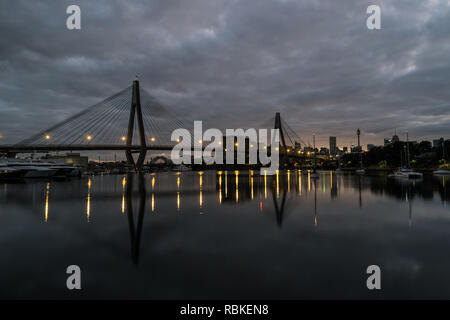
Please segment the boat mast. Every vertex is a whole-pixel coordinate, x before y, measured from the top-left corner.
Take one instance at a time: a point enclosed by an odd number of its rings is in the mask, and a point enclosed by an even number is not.
[[[315,133],[313,133],[313,148],[314,160],[314,164],[313,171],[315,174],[316,170],[316,154],[315,139]]]
[[[410,168],[410,163],[409,150],[409,146],[408,131],[406,134],[406,158],[407,168]]]

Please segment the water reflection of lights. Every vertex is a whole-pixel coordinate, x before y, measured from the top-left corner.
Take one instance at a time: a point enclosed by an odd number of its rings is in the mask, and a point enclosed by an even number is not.
[[[236,198],[236,203],[240,202],[239,201],[239,192],[238,188],[239,182],[239,171],[236,170],[235,173],[235,185],[236,191],[235,189],[236,196],[235,194]]]
[[[267,170],[264,170],[264,191],[265,199],[267,199]]]
[[[301,174],[301,170],[298,170],[298,178],[299,192],[300,197],[302,194],[302,189]]]
[[[222,171],[218,171],[219,177],[219,202],[221,205],[222,201]]]
[[[126,179],[127,178],[123,177],[122,182],[123,189],[122,193],[122,197],[121,212],[124,213],[125,213],[125,191],[126,183]]]
[[[325,173],[323,173],[322,177],[323,175],[323,193],[327,192],[326,191],[325,182]]]
[[[46,186],[46,191],[45,204],[44,217],[46,223],[48,219],[49,205],[49,196],[50,186],[50,182],[48,182]]]
[[[153,213],[155,210],[155,197],[153,193],[152,192],[151,203],[151,209]]]
[[[203,180],[203,176],[202,178],[203,172],[201,171],[198,172],[199,178],[199,205],[200,209],[202,209],[203,203],[203,196],[202,192]],[[202,213],[201,211],[200,213]]]
[[[287,170],[287,177],[288,183],[287,181],[288,185],[288,192],[290,192],[290,170]]]
[[[278,199],[279,197],[279,170],[276,170],[276,195]]]
[[[251,198],[253,201],[254,197],[254,180],[253,175],[252,173],[250,178],[251,192]]]
[[[88,180],[88,192],[87,199],[86,212],[87,220],[89,223],[90,219],[90,208],[91,210],[90,200],[91,198],[90,193],[92,182],[90,177]]]
[[[223,172],[225,173],[225,198],[227,198],[227,184],[228,186],[227,179],[227,171]]]
[[[311,188],[311,183],[310,170],[307,171],[308,181],[308,192],[310,192]]]

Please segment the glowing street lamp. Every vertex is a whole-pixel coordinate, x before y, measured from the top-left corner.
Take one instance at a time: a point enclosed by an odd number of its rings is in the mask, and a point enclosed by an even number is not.
[[[92,137],[93,136],[90,135],[86,136],[86,139],[89,141],[93,140],[92,139]]]
[[[122,141],[126,141],[126,137],[124,136],[122,136],[121,139]]]
[[[51,136],[47,134],[46,136],[45,134],[45,139],[48,140],[52,139],[51,138]]]
[[[155,140],[155,137],[151,137],[150,141],[151,139],[151,142],[155,142],[156,138]]]

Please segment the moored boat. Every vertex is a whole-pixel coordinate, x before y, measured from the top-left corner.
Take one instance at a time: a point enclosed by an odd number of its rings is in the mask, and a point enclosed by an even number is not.
[[[435,175],[442,176],[446,175],[450,175],[450,170],[444,169],[440,169],[433,171],[434,176]]]

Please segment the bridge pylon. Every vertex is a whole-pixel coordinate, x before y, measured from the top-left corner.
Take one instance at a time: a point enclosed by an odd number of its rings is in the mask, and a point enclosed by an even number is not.
[[[140,100],[139,80],[133,80],[132,97],[132,101],[130,111],[129,121],[128,128],[127,139],[126,143],[127,147],[131,147],[132,145],[133,136],[135,119],[136,117],[139,135],[140,150],[138,151],[139,155],[137,161],[134,160],[131,149],[126,149],[126,157],[129,163],[134,166],[137,171],[142,171],[143,166],[147,150],[146,145],[145,129],[144,128],[142,112]]]
[[[281,122],[281,119],[280,112],[276,112],[275,117],[275,122],[274,129],[279,129],[280,135],[281,146],[280,151],[280,165],[283,169],[285,164],[287,159],[284,155],[287,149],[285,139]]]

